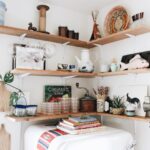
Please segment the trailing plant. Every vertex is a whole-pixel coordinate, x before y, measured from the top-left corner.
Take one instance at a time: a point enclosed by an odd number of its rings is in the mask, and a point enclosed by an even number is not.
[[[16,91],[11,93],[10,98],[10,106],[16,105],[18,100],[23,96],[24,96],[24,94],[21,89],[18,88],[10,84],[11,83],[14,81],[14,74],[10,72],[7,72],[4,76],[3,78],[1,74],[0,77],[0,81],[4,83],[2,84],[4,84],[11,87],[12,89],[13,87]]]
[[[115,96],[114,97],[112,101],[112,108],[124,108],[124,102],[122,100],[123,97]]]

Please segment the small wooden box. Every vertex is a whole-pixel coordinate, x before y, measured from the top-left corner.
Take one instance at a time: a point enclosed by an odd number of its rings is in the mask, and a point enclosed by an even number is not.
[[[79,111],[82,112],[95,112],[96,110],[96,99],[85,99],[81,98],[79,101]]]

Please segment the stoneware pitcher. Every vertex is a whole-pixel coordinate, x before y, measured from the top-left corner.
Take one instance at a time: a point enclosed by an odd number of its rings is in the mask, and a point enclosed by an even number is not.
[[[81,51],[81,59],[79,59],[76,55],[75,57],[78,64],[78,70],[81,72],[93,72],[94,70],[94,66],[91,60],[90,61],[89,50],[85,49],[84,49],[82,50]]]

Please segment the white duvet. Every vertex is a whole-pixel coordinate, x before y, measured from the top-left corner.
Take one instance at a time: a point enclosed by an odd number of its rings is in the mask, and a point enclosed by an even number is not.
[[[132,148],[133,140],[131,134],[125,131],[117,129],[104,126],[105,127],[102,127],[100,131],[86,134],[74,135],[66,135],[57,137],[51,142],[48,150],[134,150],[133,146]],[[37,143],[39,139],[39,138],[43,132],[52,129],[56,128],[55,127],[39,126],[35,125],[37,126],[32,126],[27,129],[25,135],[25,150],[37,150]]]

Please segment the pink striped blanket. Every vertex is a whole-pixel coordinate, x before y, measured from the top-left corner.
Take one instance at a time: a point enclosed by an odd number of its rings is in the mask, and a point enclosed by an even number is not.
[[[58,129],[54,129],[54,130],[45,131],[40,137],[38,141],[37,148],[37,150],[48,150],[49,148],[49,146],[52,141],[53,140],[57,137],[60,136],[68,134],[67,133],[62,131]]]

